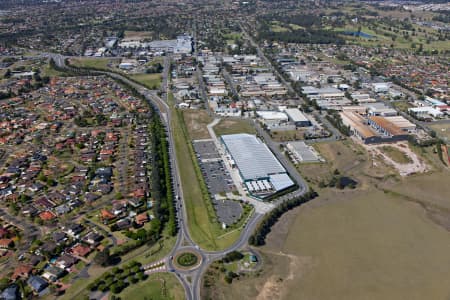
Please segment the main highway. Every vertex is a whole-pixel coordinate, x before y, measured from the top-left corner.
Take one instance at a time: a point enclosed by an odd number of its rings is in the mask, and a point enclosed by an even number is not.
[[[155,90],[150,90],[143,86],[117,73],[102,71],[92,71],[93,74],[104,75],[122,81],[136,89],[146,100],[156,108],[166,128],[168,139],[173,187],[178,224],[178,232],[177,239],[174,246],[165,259],[167,265],[170,272],[173,272],[184,287],[187,300],[195,300],[200,299],[200,294],[202,278],[209,265],[214,261],[224,257],[227,253],[244,248],[248,246],[248,240],[257,226],[265,214],[256,212],[250,217],[243,228],[240,236],[234,244],[226,249],[218,251],[208,251],[200,248],[190,236],[186,210],[184,202],[182,183],[179,170],[180,165],[175,152],[172,125],[171,110],[168,103],[169,87],[168,75],[170,63],[165,59],[164,77],[162,89],[167,100],[162,99]],[[290,162],[279,151],[274,143],[261,131],[260,132],[272,150],[280,161],[285,167],[296,182],[299,187],[297,190],[281,197],[274,201],[275,206],[289,199],[303,195],[308,191],[308,186]],[[200,257],[200,263],[194,268],[187,270],[183,270],[176,267],[173,261],[173,257],[179,252],[189,250],[196,252]],[[44,55],[52,59],[58,67],[70,70],[71,67],[66,65],[65,60],[69,58],[58,54],[46,53]]]

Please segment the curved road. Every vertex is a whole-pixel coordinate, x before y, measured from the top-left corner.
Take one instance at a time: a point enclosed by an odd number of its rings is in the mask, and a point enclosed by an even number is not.
[[[176,243],[172,250],[165,259],[169,268],[169,271],[174,272],[176,276],[185,288],[186,296],[186,300],[195,300],[200,299],[201,280],[204,273],[210,264],[214,261],[223,257],[228,253],[246,247],[249,238],[258,224],[264,216],[264,214],[255,212],[246,223],[238,240],[230,247],[224,250],[216,251],[207,251],[200,248],[191,238],[189,232],[187,218],[187,213],[183,205],[184,200],[182,186],[182,182],[178,170],[179,166],[174,149],[174,142],[171,127],[171,118],[170,109],[166,101],[165,101],[158,96],[156,91],[150,90],[141,85],[136,83],[117,73],[102,71],[93,71],[93,73],[101,75],[106,75],[114,79],[118,79],[128,84],[133,87],[150,103],[157,107],[157,110],[163,121],[167,132],[169,144],[169,152],[171,163],[171,169],[173,181],[173,189],[176,196],[176,204],[177,216],[179,223],[179,229]],[[264,137],[268,145],[296,182],[300,188],[289,194],[282,196],[273,202],[275,207],[285,201],[305,194],[308,190],[308,186],[292,164],[278,151],[276,143],[274,143],[261,132],[260,134]],[[191,270],[185,270],[175,269],[172,259],[175,253],[188,249],[193,250],[201,256],[201,264]],[[52,54],[46,53],[45,55],[53,59],[58,67],[69,69],[71,68],[64,64],[67,57],[57,54]],[[168,80],[165,80],[162,87],[168,96]]]

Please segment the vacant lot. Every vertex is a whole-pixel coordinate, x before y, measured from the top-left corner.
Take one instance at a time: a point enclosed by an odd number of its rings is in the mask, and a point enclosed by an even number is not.
[[[283,130],[279,131],[271,131],[271,138],[275,141],[282,142],[303,139],[304,134],[304,130],[290,130],[286,131]]]
[[[256,132],[254,126],[248,120],[236,119],[222,119],[214,128],[215,133],[219,136],[229,134],[244,133],[255,134]]]
[[[151,32],[143,31],[125,31],[124,33],[124,37],[123,41],[132,41],[137,40],[150,39],[152,38],[152,34]]]
[[[120,59],[100,58],[74,58],[70,59],[70,65],[86,68],[90,68],[104,70],[112,70],[114,66],[120,63]]]
[[[358,181],[358,188],[366,188],[372,186],[375,180],[377,183],[388,178],[395,177],[398,173],[391,167],[384,163],[383,159],[374,159],[359,145],[349,140],[321,143],[317,143],[314,147],[326,161],[325,163],[318,163],[300,164],[298,168],[303,177],[315,188],[321,182],[327,182],[333,177],[336,169],[342,175],[350,177]]]
[[[149,278],[145,281],[137,284],[125,289],[119,296],[122,299],[145,300],[145,299],[160,300],[178,300],[185,299],[184,289],[174,275],[167,273],[157,273],[149,276]]]
[[[391,159],[395,162],[401,164],[407,164],[412,163],[412,161],[405,153],[394,147],[390,146],[384,146],[380,148],[384,154],[385,154]]]
[[[448,143],[450,143],[450,124],[446,123],[448,124],[438,124],[428,125],[428,127],[432,128],[436,133],[438,137],[442,138],[443,139]]]
[[[288,235],[282,251],[296,255],[300,261],[308,261],[310,270],[306,272],[303,277],[294,275],[293,281],[287,283],[289,287],[285,299],[447,299],[450,294],[450,287],[447,283],[450,278],[450,273],[446,267],[450,262],[450,253],[446,250],[450,245],[450,234],[444,229],[428,219],[424,210],[418,206],[404,201],[400,198],[374,191],[345,195],[348,200],[336,201],[328,205],[315,207],[311,205],[301,210]],[[333,196],[329,195],[327,201],[333,201]]]
[[[184,120],[190,136],[192,140],[201,139],[209,139],[211,138],[207,129],[207,125],[212,122],[212,119],[205,110],[184,110],[183,113]]]
[[[128,75],[128,76],[136,81],[137,81],[146,87],[150,89],[158,89],[160,86],[162,79],[162,78],[161,74],[132,74]]]

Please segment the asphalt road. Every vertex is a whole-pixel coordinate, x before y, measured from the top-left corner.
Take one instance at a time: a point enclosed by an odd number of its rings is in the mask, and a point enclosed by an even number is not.
[[[227,249],[219,251],[207,251],[200,248],[190,237],[187,219],[187,213],[184,204],[184,200],[182,186],[182,182],[178,171],[179,165],[175,154],[173,137],[171,127],[171,116],[169,106],[167,102],[168,92],[168,80],[164,80],[162,88],[165,89],[166,100],[161,99],[158,95],[156,91],[149,90],[143,86],[127,79],[123,76],[112,72],[97,71],[96,73],[106,75],[114,79],[120,79],[138,90],[145,99],[156,106],[161,117],[166,127],[168,137],[170,158],[174,192],[176,201],[175,206],[176,206],[179,229],[177,239],[175,245],[169,254],[166,259],[170,272],[174,272],[176,276],[184,287],[187,300],[195,300],[200,299],[201,280],[205,271],[212,262],[225,256],[227,253],[247,247],[248,240],[251,235],[258,224],[264,216],[264,214],[258,213],[254,213],[250,218],[242,230],[241,236],[232,246]],[[299,185],[299,189],[289,194],[285,195],[273,202],[278,205],[289,199],[300,196],[308,191],[308,187],[306,183],[289,160],[280,153],[278,144],[272,141],[263,130],[259,133],[265,140],[269,147],[288,171],[291,176]],[[201,256],[201,262],[194,270],[184,270],[176,269],[172,261],[174,254],[184,250],[193,250]],[[66,68],[65,63],[65,57],[55,54],[46,54],[51,57],[59,67]],[[171,65],[165,61],[165,66]],[[187,277],[191,277],[189,281]]]

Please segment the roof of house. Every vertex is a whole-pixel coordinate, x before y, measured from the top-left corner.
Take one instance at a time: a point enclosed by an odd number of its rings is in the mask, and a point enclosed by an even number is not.
[[[9,247],[13,242],[13,240],[11,239],[0,239],[0,247]]]
[[[8,287],[1,293],[0,298],[6,300],[14,300],[19,299],[18,296],[18,288],[16,285],[12,285]]]
[[[105,209],[102,209],[101,212],[101,217],[104,219],[111,219],[115,218],[115,215],[109,211]]]
[[[78,244],[71,249],[71,250],[74,255],[81,256],[83,257],[89,254],[91,251],[90,247],[84,246],[86,245]]]
[[[40,218],[45,221],[47,220],[51,220],[57,217],[56,216],[56,215],[50,211],[43,211],[45,212],[41,212],[39,215]]]
[[[28,279],[27,283],[36,291],[39,292],[46,288],[48,285],[48,283],[42,278],[38,276],[32,276]]]
[[[144,213],[142,213],[136,216],[136,222],[139,223],[143,223],[148,221],[148,215],[145,211]]]
[[[21,265],[20,265],[15,269],[13,274],[11,277],[12,280],[15,280],[20,277],[28,277],[32,271],[33,269],[33,267],[29,265],[23,264]]]

